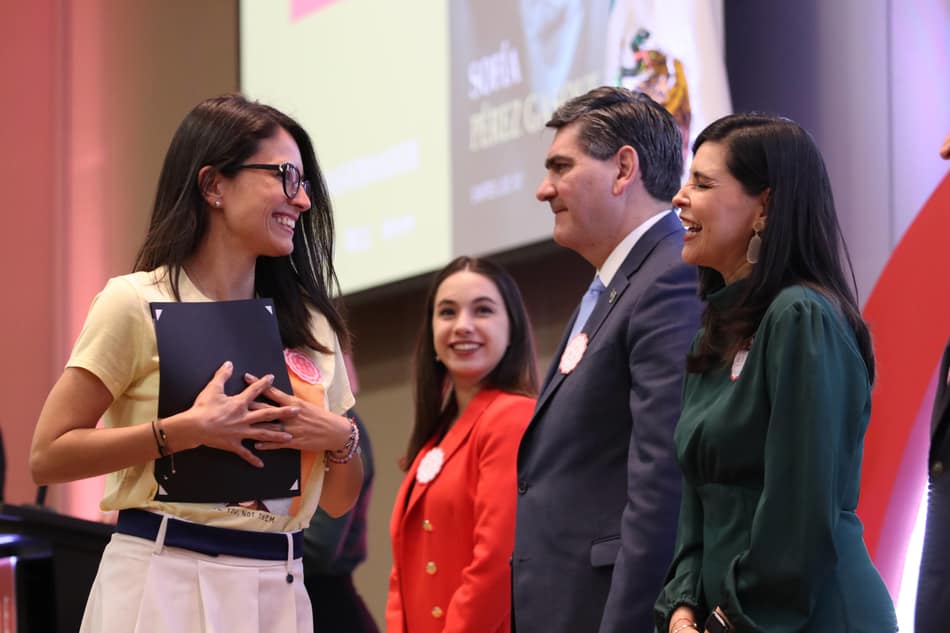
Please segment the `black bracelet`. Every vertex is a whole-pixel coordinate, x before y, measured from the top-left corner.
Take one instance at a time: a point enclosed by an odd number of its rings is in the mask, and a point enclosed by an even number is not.
[[[153,435],[160,457],[165,457],[167,454],[163,439],[164,438],[160,439],[156,424],[156,420],[151,421],[151,427]]]
[[[157,419],[152,421],[152,430],[158,447],[159,453],[162,458],[169,457],[172,475],[176,473],[176,471],[173,452],[169,451],[167,445],[167,437],[165,431],[160,424],[160,420]]]

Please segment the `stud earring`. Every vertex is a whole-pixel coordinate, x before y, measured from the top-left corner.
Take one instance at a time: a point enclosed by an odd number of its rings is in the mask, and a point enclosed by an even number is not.
[[[750,239],[747,247],[746,260],[749,264],[756,264],[759,260],[762,241],[760,235],[761,231],[764,230],[764,221],[760,218],[754,222],[753,227],[754,234]]]
[[[220,208],[221,206],[221,200],[219,199],[214,202],[215,207]]]

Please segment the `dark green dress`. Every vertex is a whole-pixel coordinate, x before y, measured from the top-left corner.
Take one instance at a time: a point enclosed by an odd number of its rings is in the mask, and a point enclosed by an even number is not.
[[[671,613],[682,604],[693,606],[702,624],[708,612],[719,605],[738,632],[891,632],[897,629],[892,601],[865,548],[862,523],[854,512],[858,502],[863,440],[869,419],[871,399],[868,375],[853,333],[843,316],[823,295],[802,285],[783,289],[767,311],[744,358],[701,374],[686,374],[682,413],[674,435],[678,459],[685,478],[674,560],[655,609],[658,632],[667,633]],[[709,296],[710,309],[722,309],[737,299],[742,285],[732,284]]]

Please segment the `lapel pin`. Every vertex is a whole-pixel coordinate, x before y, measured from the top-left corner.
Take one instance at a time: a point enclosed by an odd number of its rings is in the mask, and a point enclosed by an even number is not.
[[[754,338],[749,343],[747,347],[738,351],[735,356],[733,362],[730,377],[733,383],[738,380],[745,363]]]
[[[585,332],[580,332],[569,342],[562,354],[559,364],[559,369],[562,374],[569,374],[574,370],[581,360],[588,346],[588,336]]]
[[[611,289],[610,292],[609,296],[608,301],[609,304],[613,304],[617,297],[617,293],[616,289]]]
[[[321,372],[314,362],[304,354],[296,350],[288,349],[284,349],[284,355],[285,363],[292,373],[305,382],[314,385],[320,382],[321,378]]]

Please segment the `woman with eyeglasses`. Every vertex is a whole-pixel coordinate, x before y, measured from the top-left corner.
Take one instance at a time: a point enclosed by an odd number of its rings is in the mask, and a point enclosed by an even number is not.
[[[344,323],[329,296],[336,280],[331,258],[333,229],[330,202],[310,138],[297,122],[273,108],[230,95],[204,100],[187,115],[174,136],[163,165],[148,232],[131,274],[111,279],[95,299],[64,372],[50,392],[35,430],[29,465],[38,484],[55,483],[108,474],[102,510],[118,512],[117,530],[105,552],[87,604],[81,631],[126,633],[143,631],[236,632],[312,632],[312,611],[303,582],[300,533],[319,504],[330,516],[345,514],[358,496],[362,479],[356,426],[341,414],[354,404],[343,366],[341,343],[348,337]],[[203,302],[271,298],[275,308],[293,395],[273,386],[273,376],[243,376],[247,388],[233,396],[223,389],[234,368],[225,361],[186,411],[158,419],[159,362],[149,303],[159,301]],[[249,439],[259,451],[288,448],[301,451],[300,493],[298,497],[195,503],[157,501],[155,459],[202,446],[230,451],[254,467],[262,467],[262,458],[241,443]]]

